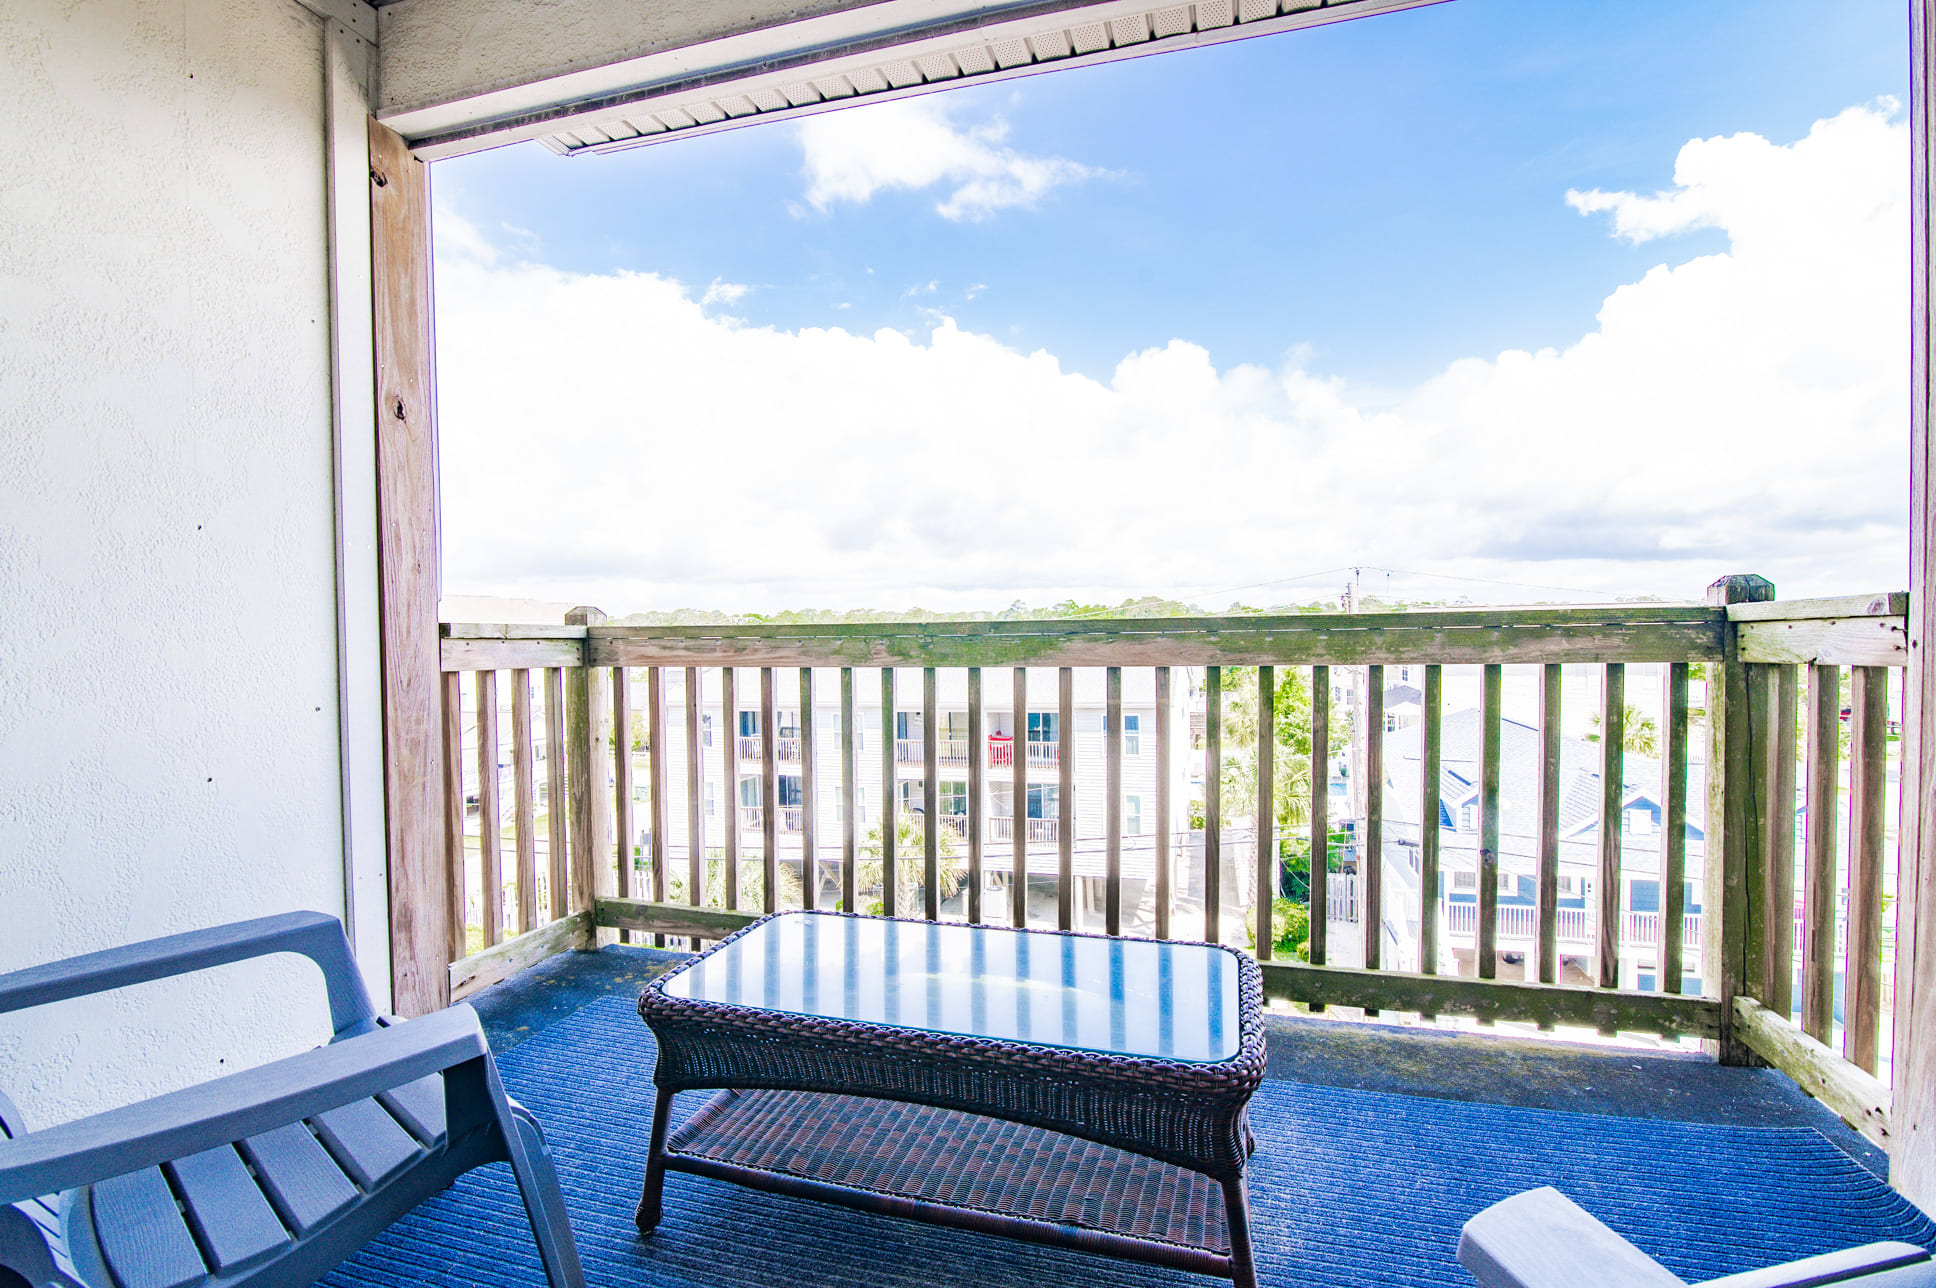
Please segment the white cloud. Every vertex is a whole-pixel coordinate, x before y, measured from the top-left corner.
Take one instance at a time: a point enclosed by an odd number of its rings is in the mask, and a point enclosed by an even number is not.
[[[1104,175],[1105,171],[1061,157],[1030,157],[1003,145],[1009,126],[1000,118],[965,127],[955,124],[949,105],[938,95],[855,107],[808,117],[799,127],[807,203],[823,213],[839,202],[865,203],[883,189],[944,190],[934,209],[947,220],[979,220],[1010,207],[1032,207],[1057,187]]]
[[[736,304],[753,289],[750,285],[726,282],[716,277],[709,285],[700,300],[702,306],[720,303],[731,305]]]
[[[756,327],[708,312],[685,286],[650,274],[577,275],[473,255],[438,264],[446,583],[452,591],[571,599],[604,607],[981,606],[1241,585],[1339,564],[1381,564],[1521,582],[1690,597],[1723,572],[1761,571],[1788,596],[1900,586],[1906,566],[1907,130],[1879,109],[1857,109],[1825,122],[1789,147],[1744,135],[1689,144],[1667,197],[1602,196],[1618,235],[1714,223],[1729,249],[1656,268],[1607,296],[1594,329],[1566,347],[1461,359],[1413,388],[1363,399],[1296,349],[1278,367],[1226,366],[1184,339],[1128,356],[1101,382],[942,318],[925,335]]]

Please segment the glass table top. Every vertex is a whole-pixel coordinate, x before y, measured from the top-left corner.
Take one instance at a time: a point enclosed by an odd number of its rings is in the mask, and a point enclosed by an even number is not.
[[[953,923],[895,921],[796,911],[773,918],[668,976],[661,986],[669,996],[807,1015],[1117,1054],[1208,1064],[1236,1056],[1240,1037],[1239,964],[1233,950],[1204,945],[1080,936]]]

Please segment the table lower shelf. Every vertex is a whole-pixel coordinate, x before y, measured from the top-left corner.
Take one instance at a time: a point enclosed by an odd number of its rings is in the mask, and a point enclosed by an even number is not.
[[[665,1149],[666,1168],[862,1209],[1229,1277],[1232,1263],[1222,1184],[1188,1170],[1059,1133],[961,1112],[899,1102],[820,1093],[760,1090],[721,1092],[672,1132]]]

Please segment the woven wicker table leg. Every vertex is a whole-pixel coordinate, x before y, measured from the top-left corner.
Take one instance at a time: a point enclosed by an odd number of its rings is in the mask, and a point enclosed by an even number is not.
[[[641,1235],[650,1235],[662,1218],[662,1195],[665,1171],[665,1144],[668,1131],[673,1092],[662,1087],[657,1093],[648,1151],[648,1156],[641,1198],[635,1214],[635,1222]]]
[[[1222,1181],[1231,1257],[1231,1275],[1235,1288],[1259,1288],[1253,1256],[1245,1180],[1242,1175]]]

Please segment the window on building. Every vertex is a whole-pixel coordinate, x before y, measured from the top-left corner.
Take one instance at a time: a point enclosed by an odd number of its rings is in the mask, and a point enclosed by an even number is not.
[[[1474,831],[1476,826],[1476,808],[1471,802],[1461,806],[1460,815],[1460,830],[1468,832]]]
[[[1634,835],[1650,836],[1658,833],[1658,823],[1652,808],[1644,805],[1624,810],[1624,830]]]
[[[714,743],[713,721],[711,714],[703,714],[702,719],[702,742],[705,747],[712,747]]]
[[[954,782],[944,781],[939,784],[938,795],[939,812],[944,815],[955,816],[965,816],[968,812],[968,786],[966,782]]]
[[[743,738],[749,738],[758,736],[758,711],[744,710],[738,713],[739,736]]]
[[[969,737],[969,717],[967,711],[950,711],[943,714],[942,719],[941,736],[946,739],[965,742]]]
[[[1011,818],[1013,814],[1013,804],[1012,783],[994,782],[989,784],[990,790],[990,816],[997,818]]]
[[[1410,683],[1412,668],[1408,666],[1401,666],[1398,670],[1398,680],[1402,683]]]
[[[703,807],[705,815],[711,817],[717,815],[715,784],[711,781],[704,782]]]
[[[1387,712],[1384,717],[1384,730],[1388,733],[1398,731],[1399,727],[1398,716],[1393,712]]]
[[[777,737],[785,738],[797,738],[799,734],[797,711],[790,711],[782,710],[777,713],[778,721]]]
[[[1125,797],[1124,822],[1124,834],[1128,836],[1139,836],[1143,834],[1142,817],[1142,796],[1134,794]]]
[[[757,808],[761,802],[761,783],[759,777],[751,775],[741,776],[739,783],[739,802],[742,807]]]
[[[1136,714],[1124,715],[1123,746],[1124,754],[1131,756],[1140,755],[1140,716]]]
[[[1059,742],[1059,714],[1050,712],[1029,712],[1028,717],[1027,741],[1031,743],[1052,744]]]
[[[1033,784],[1028,788],[1027,817],[1033,819],[1050,819],[1059,818],[1059,786],[1042,784],[1038,785]]]
[[[780,775],[776,777],[779,801],[782,808],[799,807],[802,802],[802,781],[799,775]]]
[[[896,738],[900,740],[919,740],[922,736],[921,713],[909,711],[896,711],[895,717]]]
[[[1458,870],[1451,873],[1451,888],[1456,891],[1477,891],[1477,874],[1467,870]]]
[[[1519,879],[1517,875],[1502,871],[1497,875],[1497,888],[1499,894],[1515,898],[1519,892]]]

